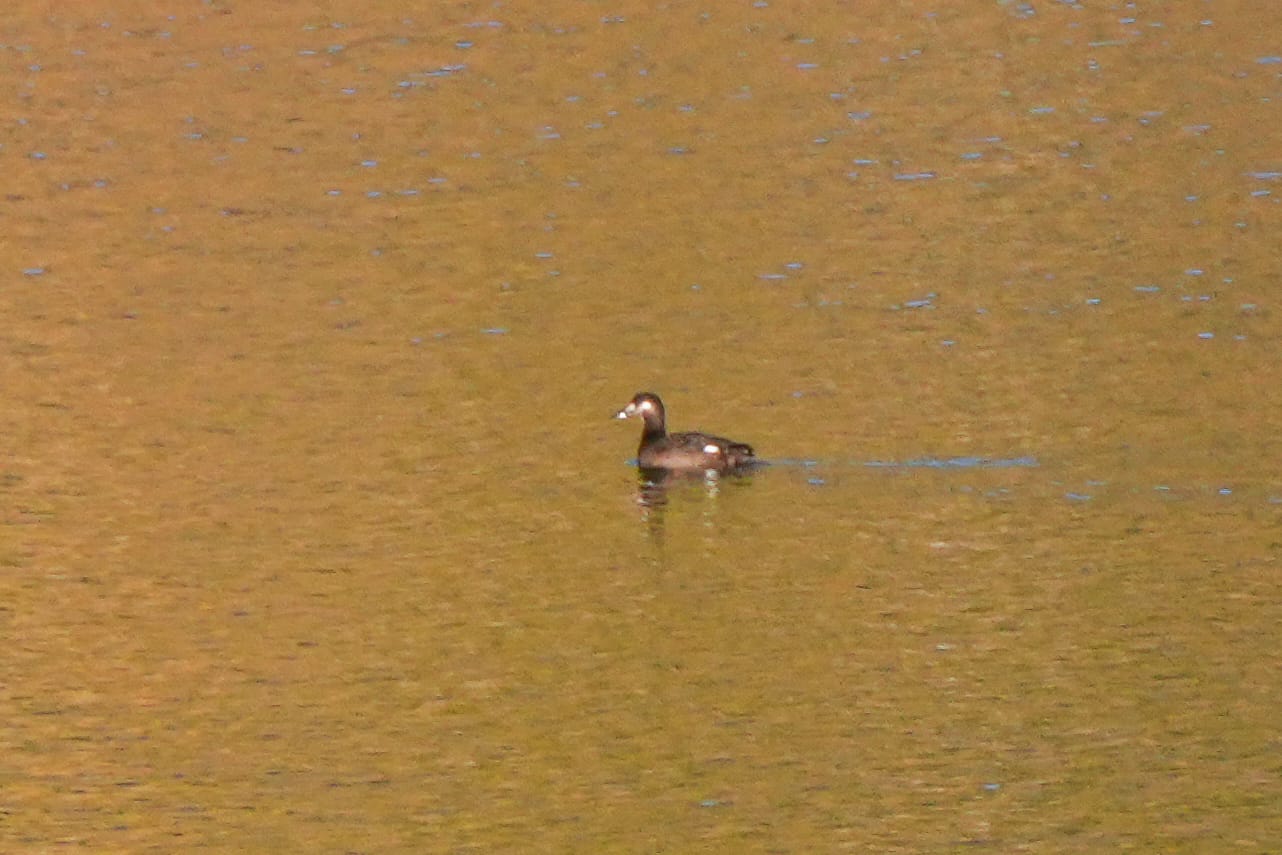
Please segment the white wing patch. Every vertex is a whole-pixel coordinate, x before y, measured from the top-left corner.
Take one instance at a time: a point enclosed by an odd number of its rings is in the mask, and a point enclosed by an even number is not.
[[[723,451],[718,445],[710,443],[704,446],[703,451],[708,454],[719,454]]]

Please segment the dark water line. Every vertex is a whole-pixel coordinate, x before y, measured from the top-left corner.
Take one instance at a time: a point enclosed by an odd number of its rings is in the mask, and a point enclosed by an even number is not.
[[[839,462],[808,459],[775,459],[761,462],[777,466],[792,466],[804,468],[831,467],[844,466],[874,468],[970,469],[1036,468],[1040,466],[1040,462],[1034,456],[1024,456],[1008,458],[962,457],[938,458],[928,457],[911,459],[900,461],[857,461]]]

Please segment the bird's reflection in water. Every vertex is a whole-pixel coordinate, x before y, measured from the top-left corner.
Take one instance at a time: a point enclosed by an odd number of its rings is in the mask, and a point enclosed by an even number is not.
[[[671,496],[677,493],[688,493],[701,492],[709,499],[714,499],[721,494],[723,486],[730,484],[745,484],[750,481],[750,476],[757,467],[742,467],[728,472],[689,470],[675,470],[659,468],[638,467],[638,482],[637,503],[642,519],[646,524],[649,535],[658,542],[663,541],[665,513]]]

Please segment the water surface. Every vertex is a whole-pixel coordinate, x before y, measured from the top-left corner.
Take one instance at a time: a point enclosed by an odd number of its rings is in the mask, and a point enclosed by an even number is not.
[[[851,9],[555,4],[384,11],[342,2],[315,10],[210,6],[60,10],[19,1],[0,27],[10,117],[0,129],[5,405],[0,410],[0,523],[5,849],[368,851],[932,851],[960,846],[1048,851],[1269,849],[1282,830],[1277,775],[1279,367],[1275,318],[1279,158],[1271,136],[1281,70],[1271,7],[1242,3],[1099,7],[1009,3],[957,9],[888,2]],[[663,393],[674,427],[707,429],[749,442],[777,464],[742,480],[676,485],[659,507],[638,505],[634,430],[607,417],[640,388]]]

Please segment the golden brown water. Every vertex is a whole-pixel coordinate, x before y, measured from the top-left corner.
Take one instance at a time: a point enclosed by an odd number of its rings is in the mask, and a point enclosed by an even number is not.
[[[7,117],[0,127],[4,408],[0,408],[1,848],[5,851],[774,851],[1273,851],[1282,837],[1278,766],[1282,605],[1279,579],[1278,145],[1279,13],[1271,3],[734,5],[328,6],[321,12],[220,4],[55,7],[19,0],[0,23]],[[636,507],[635,430],[607,420],[639,388],[663,393],[675,425],[722,431],[781,463],[746,481],[678,485],[661,508]]]

